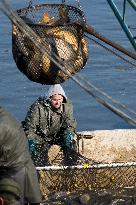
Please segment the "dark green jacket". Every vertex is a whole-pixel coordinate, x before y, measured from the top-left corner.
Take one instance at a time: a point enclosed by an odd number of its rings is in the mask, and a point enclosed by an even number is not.
[[[67,102],[63,103],[60,109],[55,109],[50,105],[49,101],[44,98],[40,98],[34,102],[31,106],[27,114],[25,121],[25,125],[26,131],[28,138],[33,138],[33,137],[38,140],[40,140],[40,136],[42,136],[45,140],[49,141],[53,139],[53,137],[55,137],[59,131],[69,131],[73,133],[75,132],[76,126],[76,122],[73,116],[73,106],[70,100],[67,100]]]
[[[28,145],[27,141],[26,136],[20,124],[16,121],[14,117],[4,109],[0,106],[0,167],[3,167],[10,168],[11,172],[13,170],[16,172],[20,172],[20,170],[26,170],[24,171],[25,179],[26,181],[24,186],[25,190],[25,197],[28,201],[29,202],[37,202],[41,201],[41,197],[40,192],[37,176],[36,170],[33,163],[30,155],[28,149]]]

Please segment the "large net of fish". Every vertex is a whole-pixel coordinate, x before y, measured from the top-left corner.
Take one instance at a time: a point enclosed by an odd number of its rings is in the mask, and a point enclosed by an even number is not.
[[[18,10],[17,9],[17,13],[34,32],[46,43],[46,49],[49,49],[50,56],[54,58],[53,53],[58,57],[60,61],[59,63],[63,66],[63,62],[66,66],[65,69],[68,69],[69,75],[60,70],[58,66],[53,63],[46,53],[44,55],[36,46],[17,26],[13,24],[12,41],[12,50],[14,59],[19,70],[25,74],[31,81],[37,82],[43,84],[52,84],[61,83],[80,70],[85,66],[88,56],[88,47],[87,42],[84,36],[84,32],[82,28],[81,24],[85,23],[84,13],[79,9],[75,7],[62,4],[42,4],[38,5],[32,6]]]

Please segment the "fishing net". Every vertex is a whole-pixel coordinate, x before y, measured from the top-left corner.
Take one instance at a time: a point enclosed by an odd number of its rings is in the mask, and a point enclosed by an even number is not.
[[[40,51],[36,46],[17,26],[13,24],[12,39],[12,50],[14,59],[17,66],[19,70],[23,73],[32,81],[43,84],[51,84],[62,83],[72,75],[81,70],[85,65],[87,61],[88,55],[88,45],[86,40],[84,36],[84,32],[81,24],[85,24],[85,20],[83,12],[79,9],[75,7],[64,4],[41,4],[39,5],[31,6],[18,10],[17,9],[17,13],[25,22],[40,38],[45,44],[48,54]],[[68,74],[63,72],[51,59],[52,58],[58,61],[68,72]]]
[[[82,155],[81,153],[83,150],[78,149],[78,160],[77,165],[70,166],[66,167],[63,163],[64,158],[62,150],[59,148],[57,152],[57,147],[54,146],[49,154],[51,166],[41,167],[36,167],[39,175],[40,185],[43,200],[48,198],[48,196],[56,194],[65,193],[78,193],[83,191],[106,190],[111,190],[113,191],[122,190],[127,187],[136,187],[136,162],[119,162],[105,163],[93,161],[93,160]],[[79,133],[77,142],[82,139]]]
[[[104,164],[98,164],[96,165],[90,162],[90,165],[85,163],[82,163],[82,165],[78,167],[70,168],[64,169],[66,168],[61,167],[57,171],[57,168],[55,171],[55,166],[50,168],[50,170],[46,169],[46,167],[44,168],[38,169],[39,176],[40,182],[40,186],[43,199],[46,199],[49,195],[63,192],[68,193],[77,192],[85,190],[97,190],[104,189],[115,190],[122,189],[126,187],[135,187],[136,185],[136,163],[126,163]]]
[[[45,200],[50,196],[56,195],[56,194],[60,195],[60,193],[79,193],[83,191],[106,190],[111,190],[117,193],[119,192],[116,190],[124,190],[124,188],[135,188],[136,184],[136,162],[129,160],[126,162],[128,157],[121,162],[115,160],[116,162],[112,161],[112,162],[95,161],[91,157],[87,157],[84,153],[84,149],[85,141],[88,140],[93,140],[94,135],[96,139],[96,134],[92,133],[91,135],[87,135],[87,133],[83,135],[79,133],[76,135],[77,147],[77,151],[78,159],[76,165],[68,166],[64,166],[64,156],[62,151],[59,146],[55,145],[52,146],[48,153],[50,165],[49,166],[37,167],[39,177],[40,185],[42,196]],[[91,141],[89,146],[94,145],[92,141]],[[113,134],[115,139],[115,131]],[[90,151],[86,148],[88,153]],[[98,150],[100,147],[98,144]],[[124,136],[125,139],[125,135],[120,135]],[[100,135],[99,138],[100,141]],[[117,131],[116,134],[117,136]],[[119,134],[118,137],[119,139]],[[105,151],[106,153],[106,148]]]

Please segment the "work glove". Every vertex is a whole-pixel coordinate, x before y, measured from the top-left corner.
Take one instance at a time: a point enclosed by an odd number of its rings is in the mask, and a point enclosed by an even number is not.
[[[74,134],[69,131],[65,131],[63,137],[63,146],[65,147],[72,148],[73,146],[73,144]]]

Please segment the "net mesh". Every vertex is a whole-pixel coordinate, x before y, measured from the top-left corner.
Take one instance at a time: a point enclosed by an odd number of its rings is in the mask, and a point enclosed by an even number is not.
[[[85,22],[84,15],[82,11],[75,7],[62,4],[41,4],[18,10],[17,12],[18,14],[32,30],[34,30],[43,42],[46,43],[46,49],[48,50],[51,57],[55,58],[54,54],[59,58],[57,59],[62,66],[67,65],[65,68],[69,71],[69,76],[62,71],[52,62],[47,53],[43,54],[29,38],[15,25],[13,25],[12,38],[12,50],[14,59],[19,70],[25,74],[30,80],[43,84],[51,84],[62,83],[72,75],[73,75],[85,66],[88,56],[88,46],[82,27],[77,24],[78,23],[82,24]]]
[[[90,160],[89,159],[87,163],[83,160],[81,158],[78,163],[79,165],[80,163],[80,168],[77,166],[73,167],[68,167],[66,168],[61,165],[59,169],[52,168],[48,169],[45,167],[38,168],[38,173],[40,182],[40,186],[43,199],[47,199],[48,196],[54,194],[63,192],[68,193],[73,193],[78,191],[89,190],[110,189],[115,190],[122,189],[126,187],[135,187],[136,185],[136,163],[134,162],[133,162],[129,164],[124,163],[102,164],[95,164]],[[58,165],[60,160],[60,164],[63,157],[61,152],[58,156],[53,163],[56,165]]]

